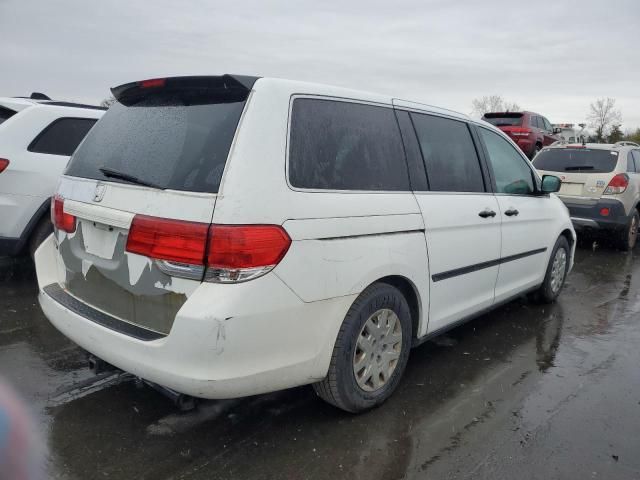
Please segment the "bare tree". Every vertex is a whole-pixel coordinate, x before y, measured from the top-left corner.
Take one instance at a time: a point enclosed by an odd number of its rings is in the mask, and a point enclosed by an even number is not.
[[[499,95],[489,95],[474,99],[472,102],[472,115],[477,116],[481,116],[486,113],[491,112],[498,112],[517,111],[521,110],[520,106],[514,102],[509,102]]]
[[[595,137],[598,142],[602,142],[614,125],[618,125],[622,123],[622,117],[620,111],[615,108],[615,99],[606,97],[608,98],[601,98],[590,104],[590,110],[587,119],[590,125],[595,131]]]
[[[112,96],[110,96],[102,101],[100,105],[100,106],[109,108],[109,107],[115,103],[116,103],[116,99]]]

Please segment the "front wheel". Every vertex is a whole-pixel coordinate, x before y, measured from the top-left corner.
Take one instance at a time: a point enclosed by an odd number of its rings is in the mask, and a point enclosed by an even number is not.
[[[315,391],[324,400],[343,410],[354,413],[364,411],[379,405],[389,397],[397,387],[407,362],[411,345],[412,329],[410,309],[404,295],[396,288],[386,283],[376,283],[367,288],[356,300],[350,308],[340,329],[334,348],[327,376],[324,380],[313,385]]]
[[[552,303],[558,296],[564,284],[570,261],[570,248],[566,237],[560,236],[556,242],[552,251],[543,283],[535,293],[534,291],[533,299],[543,303]]]

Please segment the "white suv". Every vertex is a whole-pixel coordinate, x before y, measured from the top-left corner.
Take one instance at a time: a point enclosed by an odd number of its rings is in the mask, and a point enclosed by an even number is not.
[[[31,98],[0,98],[0,255],[14,255],[26,250],[33,253],[39,244],[52,230],[49,215],[50,199],[70,156],[92,126],[103,115],[105,108],[50,100],[42,94],[33,94]]]
[[[74,154],[58,188],[53,207],[56,229],[35,254],[41,305],[47,317],[63,333],[98,358],[149,381],[195,397],[224,398],[250,395],[311,383],[322,398],[347,411],[360,411],[382,403],[399,384],[411,347],[524,292],[534,292],[543,301],[555,300],[572,265],[575,235],[567,210],[554,193],[561,183],[554,175],[540,179],[519,149],[497,129],[454,112],[374,94],[285,80],[224,75],[216,77],[181,77],[134,82],[112,89],[117,101]]]

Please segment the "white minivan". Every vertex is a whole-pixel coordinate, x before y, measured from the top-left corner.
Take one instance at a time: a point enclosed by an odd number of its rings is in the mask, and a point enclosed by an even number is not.
[[[44,313],[60,331],[96,357],[148,381],[191,396],[217,399],[246,396],[310,383],[324,400],[354,413],[382,403],[398,385],[412,346],[526,292],[548,303],[557,297],[574,260],[575,234],[566,208],[555,194],[561,183],[556,176],[539,177],[519,149],[498,129],[454,112],[376,94],[286,80],[225,75],[155,79],[125,84],[112,90],[118,102],[112,106],[73,155],[51,205],[56,230],[35,253],[41,303]]]

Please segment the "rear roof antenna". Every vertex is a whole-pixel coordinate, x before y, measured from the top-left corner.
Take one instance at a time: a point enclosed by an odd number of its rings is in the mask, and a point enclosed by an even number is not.
[[[29,96],[30,99],[39,100],[51,100],[51,98],[44,94],[39,92],[32,92],[30,98]]]

